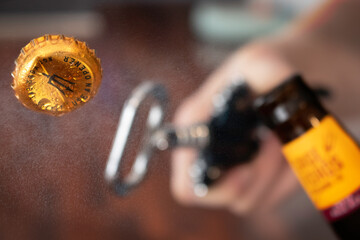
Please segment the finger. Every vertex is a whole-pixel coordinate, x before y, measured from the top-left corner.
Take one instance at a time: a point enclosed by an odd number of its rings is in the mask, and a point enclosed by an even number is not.
[[[172,154],[171,175],[171,188],[173,196],[180,202],[187,205],[192,203],[196,200],[196,196],[193,192],[193,184],[189,176],[188,172],[192,164],[194,159],[196,159],[196,151],[192,149],[187,149],[175,149]]]
[[[199,197],[194,193],[192,180],[189,176],[189,171],[197,153],[191,149],[178,149],[173,152],[172,163],[172,176],[171,187],[174,197],[183,204],[202,205],[216,207],[226,206],[235,200],[235,199],[241,192],[243,190],[251,187],[253,174],[251,165],[242,166],[233,168],[230,173],[209,189],[207,196]]]
[[[285,164],[280,149],[281,145],[278,139],[271,133],[267,138],[267,139],[263,141],[263,145],[256,158],[252,161],[253,172],[254,176],[252,186],[249,190],[240,194],[235,197],[233,202],[230,204],[229,208],[234,212],[239,214],[243,214],[249,212],[253,210],[255,206],[261,205],[265,198],[265,197],[271,189],[278,176],[282,169]]]
[[[266,200],[262,206],[262,208],[266,209],[270,209],[275,207],[278,205],[292,193],[298,189],[300,188],[300,187],[299,183],[292,170],[286,162],[284,166],[279,174],[279,176],[273,184],[274,186],[268,194]]]

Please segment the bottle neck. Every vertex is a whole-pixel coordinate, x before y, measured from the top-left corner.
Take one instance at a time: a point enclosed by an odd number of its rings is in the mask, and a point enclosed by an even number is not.
[[[305,105],[300,106],[298,110],[290,116],[283,115],[283,121],[273,125],[271,128],[277,134],[281,141],[285,144],[297,138],[306,132],[310,129],[317,126],[321,121],[329,113],[320,105],[303,104]],[[282,119],[281,117],[277,116],[277,119]],[[275,113],[276,114],[282,114],[281,112]]]

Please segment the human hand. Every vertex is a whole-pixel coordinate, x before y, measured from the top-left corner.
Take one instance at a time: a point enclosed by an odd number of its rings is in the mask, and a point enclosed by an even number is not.
[[[273,205],[279,201],[297,185],[295,178],[283,158],[280,149],[281,145],[278,139],[270,132],[265,132],[262,137],[262,145],[258,153],[250,163],[237,166],[232,169],[215,185],[211,187],[207,195],[203,197],[197,197],[193,191],[191,179],[188,173],[191,166],[196,157],[196,152],[192,149],[181,148],[174,151],[172,157],[172,172],[171,189],[176,199],[183,203],[216,207],[225,207],[238,214],[244,214],[254,209]],[[178,126],[187,126],[191,124],[206,121],[212,112],[212,97],[224,88],[228,81],[242,75],[255,94],[262,94],[270,90],[296,72],[281,56],[274,45],[267,43],[256,43],[239,50],[220,68],[213,74],[209,78],[198,91],[184,101],[175,114],[174,124]]]

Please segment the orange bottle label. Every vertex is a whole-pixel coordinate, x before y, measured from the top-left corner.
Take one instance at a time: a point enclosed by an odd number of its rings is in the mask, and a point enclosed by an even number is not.
[[[315,205],[320,210],[325,210],[330,208],[348,197],[359,189],[360,185],[360,152],[358,144],[351,138],[331,116],[326,116],[314,127],[301,136],[283,146],[283,152],[305,190]]]

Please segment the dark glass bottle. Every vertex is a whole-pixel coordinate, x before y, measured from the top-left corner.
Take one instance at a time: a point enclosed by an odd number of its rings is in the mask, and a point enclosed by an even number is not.
[[[324,108],[314,93],[304,82],[300,76],[296,75],[291,78],[269,93],[258,98],[255,102],[255,106],[267,126],[275,132],[283,143],[283,153],[310,198],[316,207],[330,224],[340,239],[360,239],[360,153],[359,146],[339,124]]]

